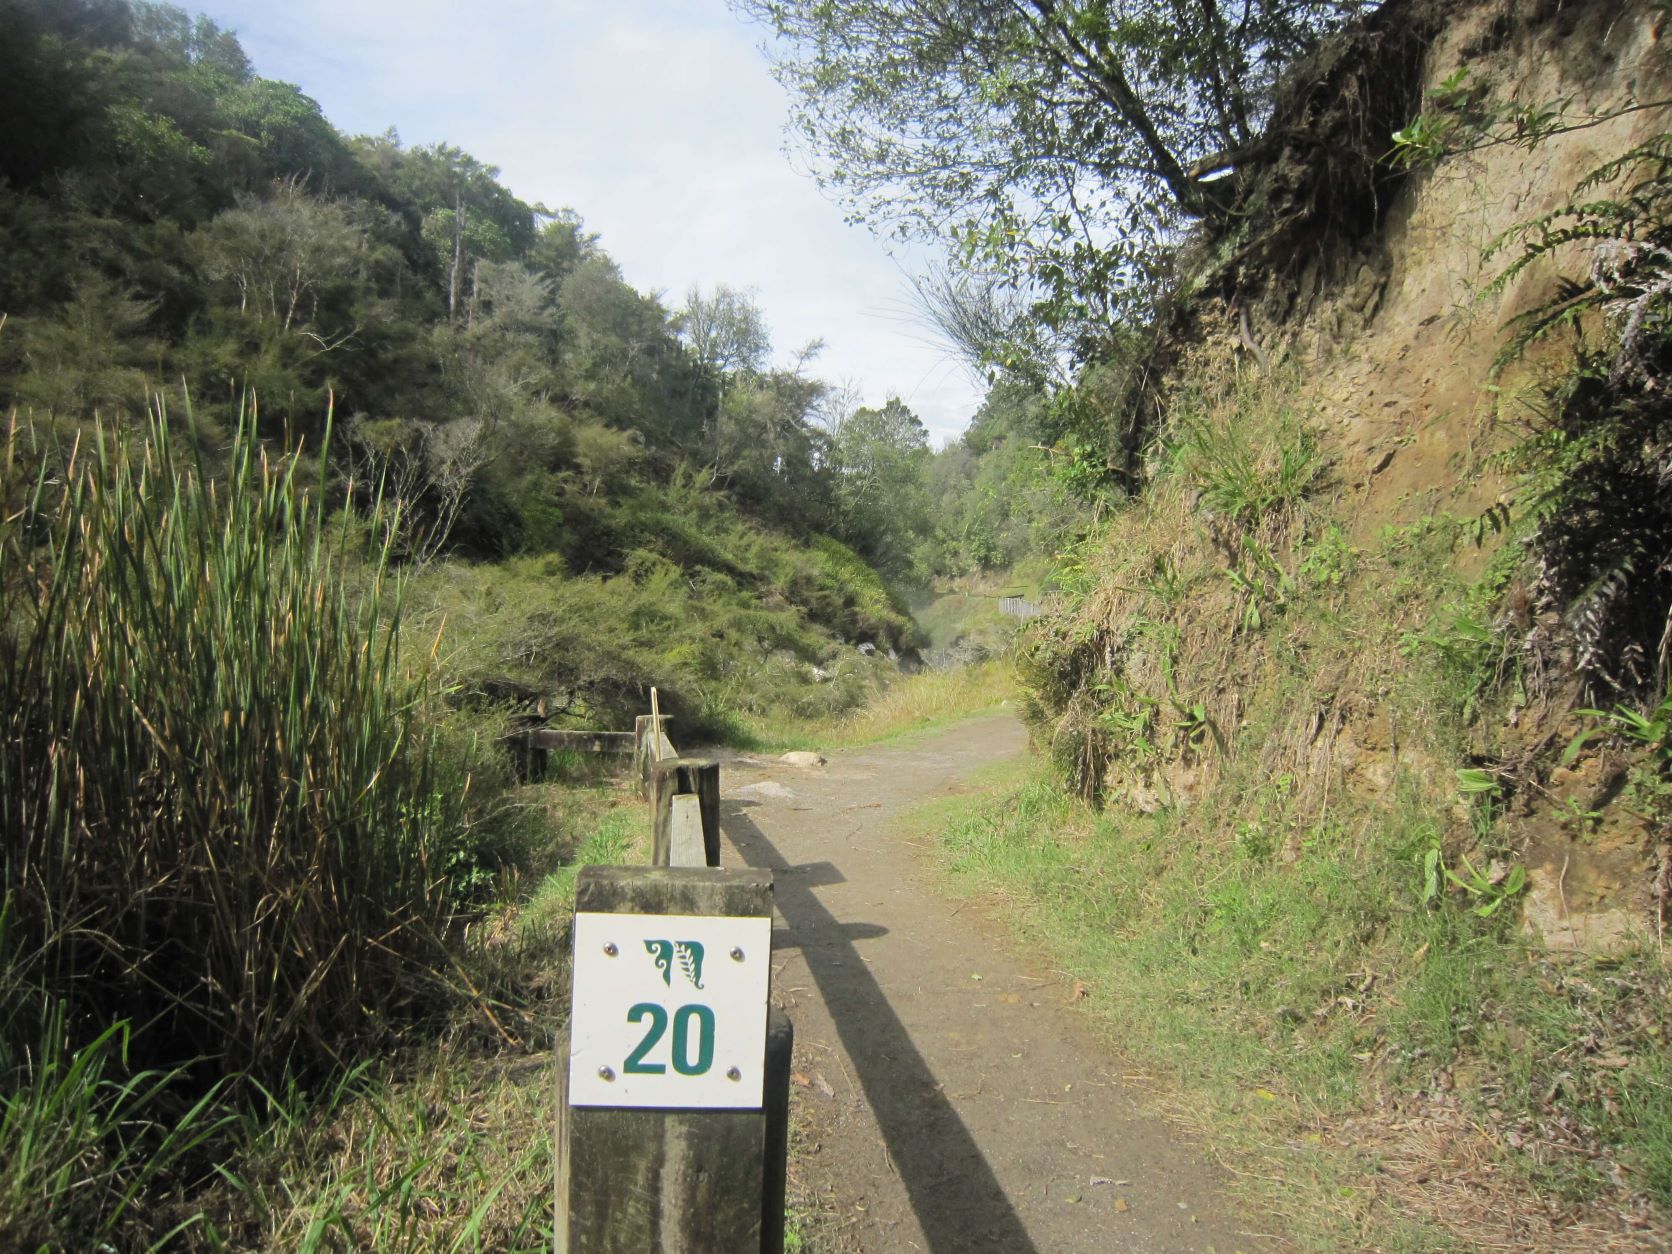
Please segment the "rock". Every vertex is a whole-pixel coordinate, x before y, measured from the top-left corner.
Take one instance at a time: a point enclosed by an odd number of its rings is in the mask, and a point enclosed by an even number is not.
[[[782,755],[779,761],[787,765],[806,768],[821,767],[825,765],[827,760],[822,756],[814,752],[808,751],[792,751]]]
[[[1160,811],[1163,806],[1163,800],[1159,792],[1145,783],[1134,783],[1124,791],[1124,800],[1138,814],[1151,815]]]
[[[1648,939],[1648,928],[1630,910],[1618,907],[1595,910],[1568,910],[1563,899],[1560,868],[1553,866],[1529,868],[1527,893],[1524,903],[1524,925],[1527,932],[1550,950],[1577,951],[1600,956],[1612,955],[1632,948]]]
[[[736,798],[756,801],[793,799],[794,793],[783,784],[772,781],[762,781],[739,788],[734,794]]]
[[[864,656],[874,656],[877,652],[876,646],[868,641],[857,645],[857,651]]]

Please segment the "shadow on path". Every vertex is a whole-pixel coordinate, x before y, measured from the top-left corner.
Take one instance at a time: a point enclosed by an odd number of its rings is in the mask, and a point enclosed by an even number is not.
[[[884,928],[838,921],[811,891],[818,885],[842,882],[839,872],[829,863],[791,867],[737,802],[726,802],[722,826],[749,865],[774,870],[775,905],[790,930],[774,943],[799,947],[851,1061],[931,1251],[947,1254],[976,1250],[1002,1251],[1006,1254],[1037,1254],[1037,1249],[975,1141],[946,1096],[854,944],[856,939],[883,934]]]

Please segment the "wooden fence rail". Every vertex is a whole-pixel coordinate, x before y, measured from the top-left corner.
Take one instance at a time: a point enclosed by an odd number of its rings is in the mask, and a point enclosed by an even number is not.
[[[563,752],[606,755],[611,754],[629,754],[634,752],[636,741],[634,733],[622,732],[532,728],[510,733],[502,740],[512,758],[519,778],[525,781],[542,779],[547,772],[550,752]]]
[[[559,1080],[556,1250],[560,1253],[782,1254],[785,1236],[785,1198],[793,1028],[786,1014],[769,1003],[772,872],[753,868],[720,869],[720,764],[712,759],[680,756],[658,712],[636,719],[634,733],[527,733],[527,751],[542,754],[550,747],[632,753],[634,773],[651,818],[652,867],[583,867],[577,882],[570,1051]],[[674,1028],[670,1058],[651,1057],[669,1021]],[[741,1000],[727,991],[727,980],[753,971]],[[629,1089],[647,1077],[658,1087],[655,1095]],[[720,1095],[703,1086],[714,1076]],[[690,1047],[693,1029],[705,1043]]]

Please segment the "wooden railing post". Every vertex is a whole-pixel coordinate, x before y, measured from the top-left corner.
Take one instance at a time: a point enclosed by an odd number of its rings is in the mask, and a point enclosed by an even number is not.
[[[635,716],[634,730],[633,777],[638,780],[641,798],[649,800],[649,766],[654,760],[649,742],[649,736],[656,722],[653,716],[647,715]]]
[[[695,794],[674,794],[671,804],[668,865],[672,867],[700,867],[709,865],[702,827],[700,798]]]
[[[777,1006],[770,1006],[768,1012],[765,1068],[764,1119],[764,1175],[762,1193],[762,1230],[761,1249],[764,1254],[782,1254],[785,1241],[787,1194],[787,1167],[794,1032],[790,1016]]]
[[[651,770],[657,762],[679,756],[666,734],[666,724],[672,720],[667,716],[656,716],[642,715],[635,718],[634,742],[634,775],[639,780],[641,796],[648,801],[651,797]]]
[[[762,869],[586,867],[577,880],[571,1045],[559,1083],[556,1251],[560,1254],[642,1254],[647,1250],[691,1254],[781,1254],[784,1236],[784,1197],[793,1030],[787,1017],[769,1006],[772,878]]]

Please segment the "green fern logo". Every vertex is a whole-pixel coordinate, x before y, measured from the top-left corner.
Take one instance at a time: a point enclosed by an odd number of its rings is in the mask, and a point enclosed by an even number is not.
[[[697,990],[703,987],[701,978],[704,953],[704,948],[700,943],[692,941],[675,942],[678,965],[681,971]]]
[[[695,941],[677,941],[657,939],[644,941],[645,950],[652,956],[656,969],[661,972],[665,984],[670,986],[674,967],[697,989],[702,989],[702,970],[704,959],[704,945]]]

